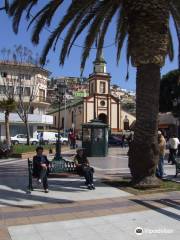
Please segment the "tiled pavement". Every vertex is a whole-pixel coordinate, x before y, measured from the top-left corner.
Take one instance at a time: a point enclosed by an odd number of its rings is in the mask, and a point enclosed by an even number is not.
[[[179,223],[180,217],[179,213],[180,207],[180,196],[178,192],[174,192],[154,194],[139,196],[130,195],[117,189],[104,185],[98,180],[98,176],[104,174],[103,169],[97,170],[96,182],[97,188],[95,191],[87,191],[84,187],[83,180],[74,176],[69,178],[54,179],[50,179],[50,186],[51,190],[49,194],[45,194],[40,191],[35,191],[30,195],[26,193],[26,170],[24,161],[18,161],[9,168],[9,164],[0,164],[0,240],[40,240],[56,240],[61,239],[66,240],[75,239],[97,240],[145,239],[156,239],[160,240],[173,239],[178,239],[179,233]],[[127,174],[125,164],[115,166],[117,163],[115,158],[111,166],[104,163],[106,169],[108,169],[106,177],[118,176],[124,173]],[[138,236],[134,231],[137,226],[143,228],[144,234]],[[117,173],[112,170],[119,167],[120,171]],[[152,230],[161,231],[161,233],[152,233]]]

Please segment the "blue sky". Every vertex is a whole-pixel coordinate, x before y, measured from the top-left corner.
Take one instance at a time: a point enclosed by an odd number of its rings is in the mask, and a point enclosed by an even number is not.
[[[0,50],[4,47],[13,49],[14,45],[22,44],[32,50],[34,54],[39,53],[39,56],[42,50],[44,44],[49,35],[48,31],[44,30],[41,37],[39,45],[35,46],[31,43],[31,28],[28,32],[26,31],[27,23],[25,20],[22,21],[19,32],[17,35],[14,34],[12,28],[11,21],[6,14],[0,12],[0,28],[1,32],[0,45]],[[129,90],[135,90],[135,83],[136,69],[131,66],[129,68],[129,80],[127,81],[125,80],[127,72],[126,55],[126,46],[124,46],[121,56],[121,61],[117,67],[116,60],[116,49],[114,45],[112,47],[104,49],[104,56],[107,63],[107,71],[111,74],[112,78],[112,83],[119,85],[121,88],[125,88]],[[73,47],[71,53],[69,57],[66,61],[63,67],[59,65],[59,51],[63,41],[59,41],[57,46],[56,52],[50,51],[48,57],[50,61],[46,68],[52,72],[52,76],[80,76],[80,61],[82,49],[81,48]],[[171,19],[170,23],[173,37],[175,49],[175,57],[173,62],[170,62],[167,57],[165,66],[162,69],[162,75],[169,71],[173,69],[177,68],[178,45],[177,38],[173,24]],[[86,77],[92,72],[93,66],[92,62],[94,61],[96,51],[92,49],[92,51],[86,65],[83,76]],[[110,26],[108,34],[105,41],[105,45],[108,45],[114,42],[115,18]],[[83,45],[84,34],[77,40],[77,44]],[[59,16],[57,14],[53,22],[57,22]],[[65,12],[67,5],[62,9],[61,10]],[[65,33],[63,33],[61,37],[65,37]],[[66,5],[67,4],[70,0],[66,1]],[[52,30],[53,26],[48,29]]]

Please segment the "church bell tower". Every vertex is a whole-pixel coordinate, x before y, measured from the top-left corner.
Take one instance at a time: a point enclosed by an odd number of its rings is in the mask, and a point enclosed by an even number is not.
[[[110,76],[108,72],[107,74],[106,64],[106,60],[105,62],[102,52],[101,55],[97,55],[95,61],[93,62],[94,66],[93,68],[93,72],[89,77],[89,92],[90,96],[94,95],[95,94],[109,94],[110,92]]]

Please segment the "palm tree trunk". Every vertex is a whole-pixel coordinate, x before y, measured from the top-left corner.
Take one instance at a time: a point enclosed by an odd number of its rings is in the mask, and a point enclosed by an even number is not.
[[[5,112],[5,130],[6,140],[6,144],[11,145],[10,134],[9,118],[9,112],[7,109]]]
[[[160,77],[160,67],[155,64],[145,64],[147,65],[142,65],[137,68],[137,77],[136,82],[137,86],[136,93],[137,98],[136,101],[136,123],[135,128],[134,139],[130,147],[129,154],[129,165],[133,180],[133,183],[145,186],[145,185],[150,186],[155,185],[159,182],[155,176],[155,172],[157,163],[159,158],[157,137],[158,123],[159,101]]]

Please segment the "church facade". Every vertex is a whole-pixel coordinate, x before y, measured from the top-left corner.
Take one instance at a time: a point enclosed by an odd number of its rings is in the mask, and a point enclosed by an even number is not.
[[[79,100],[76,100],[65,107],[61,107],[60,120],[60,125],[62,129],[66,129],[73,128],[77,131],[81,130],[81,124],[89,122],[93,119],[98,119],[107,124],[111,130],[111,132],[119,132],[122,130],[127,130],[131,124],[135,120],[134,116],[122,110],[120,99],[113,96],[110,91],[110,87],[111,77],[109,73],[107,73],[106,67],[106,63],[103,57],[101,56],[94,61],[94,66],[93,73],[89,75],[89,96]],[[56,112],[51,113],[54,117],[54,127],[57,128],[58,126],[58,111],[54,111]]]

